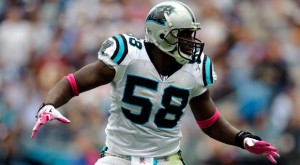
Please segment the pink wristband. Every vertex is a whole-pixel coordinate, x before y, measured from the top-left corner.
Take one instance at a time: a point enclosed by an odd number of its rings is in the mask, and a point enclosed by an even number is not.
[[[214,115],[207,119],[199,121],[198,120],[196,121],[198,125],[201,129],[203,129],[207,128],[211,126],[216,122],[220,115],[218,108],[216,108],[216,110],[214,114]]]
[[[68,76],[64,76],[64,78],[66,78],[71,86],[73,93],[74,96],[78,96],[79,94],[76,82],[74,75],[75,74],[69,74]]]

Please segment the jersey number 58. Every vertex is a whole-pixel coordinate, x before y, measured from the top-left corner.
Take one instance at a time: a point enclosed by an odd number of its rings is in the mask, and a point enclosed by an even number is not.
[[[148,79],[136,76],[128,75],[126,85],[122,102],[133,105],[141,107],[141,113],[137,114],[132,113],[132,110],[121,107],[124,114],[127,119],[134,123],[140,124],[144,124],[148,122],[150,118],[151,112],[153,109],[153,104],[150,99],[145,97],[139,96],[134,95],[134,90],[136,86],[138,86],[150,90],[157,91],[158,86],[158,82]],[[178,121],[183,113],[183,109],[186,107],[188,100],[189,95],[189,91],[172,86],[170,86],[165,88],[163,94],[161,102],[164,108],[159,109],[155,115],[154,119],[154,123],[155,123],[157,127],[166,128],[172,128],[176,126]],[[175,105],[171,104],[172,97],[177,97],[180,101],[180,105]],[[168,115],[175,116],[172,118],[167,118]]]

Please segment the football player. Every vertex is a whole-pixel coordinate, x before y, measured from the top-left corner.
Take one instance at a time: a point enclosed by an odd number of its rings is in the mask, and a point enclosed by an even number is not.
[[[276,163],[275,157],[279,157],[275,147],[258,137],[248,132],[241,131],[230,124],[221,116],[219,110],[210,96],[209,88],[217,79],[212,62],[208,56],[203,53],[204,42],[196,38],[196,32],[200,29],[200,25],[191,9],[185,4],[179,1],[167,1],[158,4],[151,9],[146,19],[145,28],[145,39],[138,39],[132,35],[118,34],[107,39],[102,45],[98,53],[98,60],[86,66],[74,73],[66,76],[59,81],[49,92],[37,114],[37,120],[32,133],[32,138],[35,136],[40,126],[51,120],[56,119],[65,123],[71,122],[56,109],[68,102],[72,97],[77,96],[81,93],[108,83],[112,86],[110,115],[106,129],[106,143],[100,154],[100,159],[95,163],[99,165],[106,165],[155,164],[180,165],[184,164],[181,155],[180,146],[181,134],[181,121],[188,103],[197,123],[202,131],[212,138],[224,143],[237,146],[255,154],[266,156],[271,162]]]

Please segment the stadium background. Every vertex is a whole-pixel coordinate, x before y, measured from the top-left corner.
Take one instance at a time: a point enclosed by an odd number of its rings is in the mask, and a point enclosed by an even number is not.
[[[60,109],[73,123],[65,125],[55,121],[42,128],[34,140],[30,138],[32,128],[35,121],[35,115],[47,92],[61,77],[97,59],[97,52],[104,40],[112,35],[120,33],[130,33],[142,38],[144,33],[144,20],[149,9],[160,0],[0,0],[0,165],[29,165],[33,164],[48,165],[91,165],[97,160],[99,151],[105,140],[104,130],[109,106],[109,86],[104,86],[82,94],[71,101]],[[222,114],[234,125],[241,129],[248,130],[271,142],[277,147],[281,157],[278,164],[287,165],[293,165],[300,164],[300,71],[300,0],[295,0],[182,0],[190,5],[195,12],[204,29],[197,34],[205,43],[205,52],[213,59],[218,77],[218,81],[211,90]],[[270,164],[264,158],[252,155],[238,148],[225,145],[210,139],[202,133],[196,125],[189,109],[183,119],[183,138],[182,145],[183,155],[188,165],[225,165]]]

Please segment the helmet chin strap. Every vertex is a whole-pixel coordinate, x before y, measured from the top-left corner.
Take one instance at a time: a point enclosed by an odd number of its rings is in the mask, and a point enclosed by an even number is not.
[[[172,54],[173,53],[168,54],[175,58],[175,60],[179,63],[183,65],[184,64],[188,63],[189,61],[190,60],[183,58],[180,54],[178,49],[177,51],[176,51]]]

